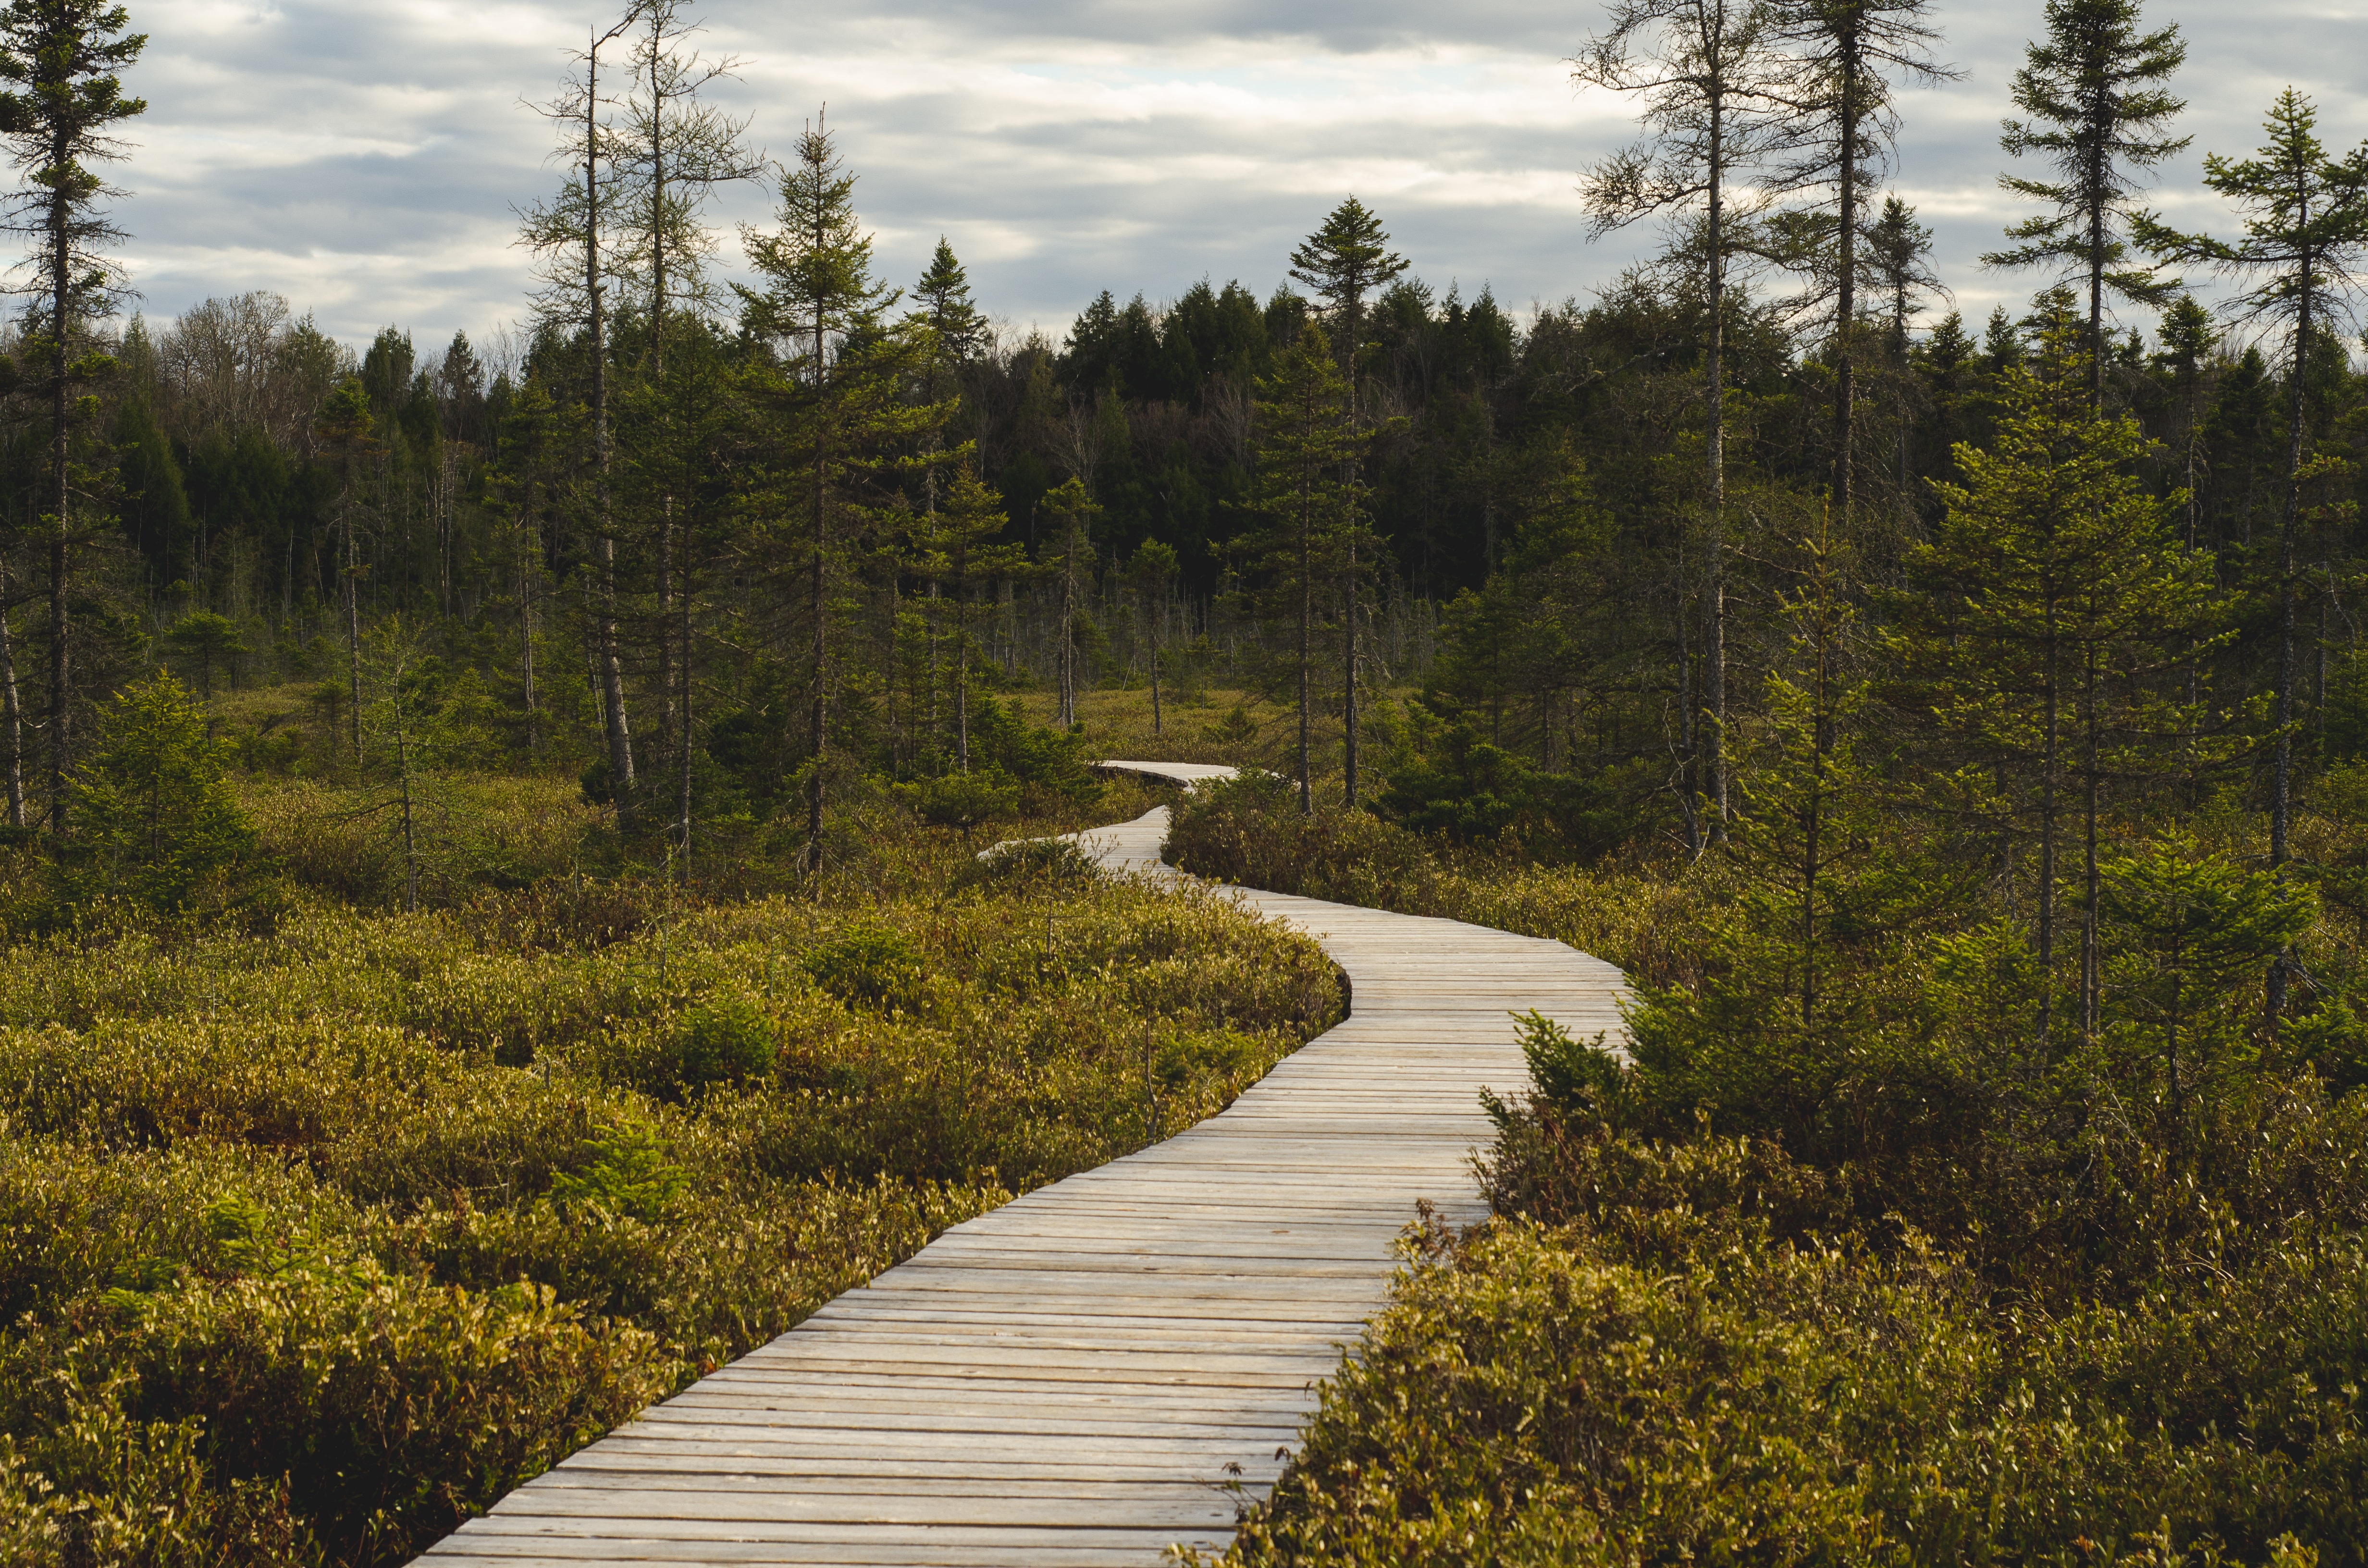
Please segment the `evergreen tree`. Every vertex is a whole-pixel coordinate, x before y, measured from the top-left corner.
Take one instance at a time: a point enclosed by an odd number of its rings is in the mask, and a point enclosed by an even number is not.
[[[1354,379],[1356,356],[1363,343],[1367,296],[1386,286],[1406,270],[1409,262],[1388,249],[1389,239],[1378,217],[1350,195],[1329,214],[1322,226],[1292,250],[1289,262],[1290,276],[1311,290],[1319,301],[1345,373]]]
[[[1318,583],[1330,568],[1327,557],[1356,512],[1358,488],[1350,474],[1364,440],[1352,423],[1348,383],[1321,329],[1310,322],[1260,387],[1257,415],[1257,508],[1269,526],[1247,541],[1292,608],[1296,626],[1295,681],[1299,801],[1303,813],[1312,813],[1311,738]]]
[[[102,210],[103,199],[122,194],[98,175],[98,166],[125,158],[128,148],[112,129],[145,111],[145,100],[122,97],[120,76],[144,51],[147,35],[129,33],[129,12],[110,0],[10,0],[0,22],[0,139],[21,179],[0,224],[28,240],[28,271],[34,277],[19,353],[32,378],[26,390],[45,405],[50,424],[48,462],[39,525],[49,545],[49,731],[50,817],[53,830],[66,826],[74,729],[74,669],[69,609],[74,559],[100,525],[77,508],[77,499],[99,487],[76,481],[74,432],[85,415],[84,391],[110,373],[114,363],[94,344],[94,331],[129,294],[123,274],[108,251],[127,237]]]
[[[1917,701],[1934,716],[1963,770],[1941,788],[1985,804],[1975,810],[2037,840],[2032,946],[2042,986],[2034,1018],[2043,1039],[2052,1027],[2058,946],[2059,846],[2067,792],[2075,784],[2082,849],[2079,1028],[2094,1031],[2098,990],[2095,914],[2104,781],[2174,771],[2163,756],[2197,732],[2197,715],[2179,697],[2156,689],[2157,680],[2225,624],[2229,607],[2211,581],[2209,561],[2180,549],[2169,526],[2171,504],[2151,495],[2130,472],[2148,445],[2134,419],[2096,417],[2087,405],[2088,372],[2075,320],[2066,311],[2050,324],[2041,366],[2010,368],[2001,388],[2004,407],[1993,449],[1956,449],[1962,481],[1939,487],[1946,510],[1908,558],[1910,591],[1897,597],[1891,642]]]
[[[102,894],[118,895],[160,914],[175,915],[233,904],[260,869],[255,831],[235,802],[220,748],[209,739],[207,717],[178,682],[161,673],[125,689],[102,711],[94,752],[72,779],[76,829],[60,858],[61,902],[71,909]]]
[[[573,56],[577,73],[559,97],[538,108],[560,129],[560,153],[572,174],[557,198],[527,210],[520,239],[541,258],[536,310],[546,325],[584,332],[593,486],[590,531],[598,602],[593,617],[593,660],[599,693],[610,788],[621,828],[632,829],[636,781],[632,731],[618,642],[617,532],[612,496],[609,356],[611,229],[623,197],[624,162],[632,153],[612,125],[600,75],[603,51],[631,32],[643,16],[639,0],[624,17],[602,31],[588,31],[586,47]]]
[[[884,323],[897,292],[871,274],[871,239],[861,232],[852,201],[854,185],[821,118],[800,137],[796,161],[783,172],[775,232],[743,231],[751,261],[767,284],[761,292],[740,286],[743,331],[782,350],[787,362],[759,373],[755,391],[778,421],[779,451],[753,507],[763,517],[803,514],[800,558],[811,660],[808,697],[807,867],[821,869],[836,649],[830,634],[833,579],[871,524],[865,492],[892,447],[923,448],[946,417],[942,404],[913,403],[903,394],[921,370],[927,343],[907,327]]]
[[[2311,102],[2288,87],[2273,104],[2265,125],[2270,139],[2255,158],[2237,160],[2207,154],[2204,184],[2243,213],[2244,238],[2232,242],[2170,230],[2150,213],[2135,220],[2137,239],[2155,253],[2175,262],[2203,265],[2245,285],[2227,307],[2239,321],[2265,321],[2288,329],[2288,417],[2278,574],[2279,636],[2271,816],[2271,862],[2276,869],[2291,858],[2292,733],[2295,720],[2296,642],[2295,547],[2305,473],[2305,368],[2313,337],[2344,312],[2359,263],[2368,255],[2368,143],[2340,157],[2328,154],[2317,132],[2317,113]],[[2287,977],[2283,960],[2271,967],[2268,1002],[2273,1016],[2283,1008]]]
[[[1853,525],[1856,493],[1854,431],[1857,412],[1856,343],[1861,241],[1875,184],[1897,132],[1893,81],[1935,85],[1960,74],[1931,53],[1941,36],[1928,20],[1933,0],[1771,0],[1769,38],[1793,53],[1778,96],[1785,106],[1783,155],[1770,171],[1769,188],[1781,192],[1821,192],[1818,204],[1795,229],[1823,251],[1812,262],[1832,301],[1834,385],[1831,487],[1839,522],[1847,529]]]
[[[2048,267],[2086,283],[2090,404],[2101,412],[2106,350],[2103,324],[2107,293],[2146,306],[2161,306],[2178,286],[2148,267],[2132,266],[2132,248],[2123,235],[2138,177],[2184,149],[2192,139],[2169,137],[2162,130],[2186,105],[2161,85],[2183,62],[2187,48],[2175,25],[2141,35],[2137,0],[2048,0],[2046,41],[2031,43],[2013,82],[2014,103],[2025,118],[2006,120],[2001,144],[2010,155],[2041,154],[2056,172],[2052,181],[2001,175],[2000,185],[2011,193],[2044,203],[2050,210],[2006,230],[2014,247],[1981,257],[1989,267]]]
[[[972,668],[980,654],[971,631],[994,607],[978,602],[980,591],[994,582],[1018,576],[1027,569],[1024,546],[1000,541],[1008,521],[996,494],[965,462],[954,474],[930,539],[929,550],[917,567],[933,585],[951,589],[953,736],[956,771],[966,774],[971,770],[970,685]]]
[[[1053,557],[1043,563],[1057,585],[1057,725],[1065,733],[1077,724],[1078,667],[1078,632],[1084,597],[1091,585],[1087,575],[1096,554],[1091,535],[1091,521],[1099,509],[1082,483],[1074,476],[1045,494],[1042,505],[1054,529]]]
[[[1588,172],[1584,188],[1594,239],[1648,216],[1677,213],[1692,233],[1680,235],[1676,251],[1699,266],[1705,326],[1703,370],[1705,415],[1704,758],[1713,838],[1725,838],[1730,806],[1725,755],[1725,338],[1727,281],[1731,259],[1750,250],[1754,209],[1735,210],[1735,187],[1776,149],[1775,62],[1768,47],[1768,11],[1750,0],[1613,0],[1604,31],[1590,38],[1574,62],[1575,80],[1636,97],[1647,140],[1613,154]]]

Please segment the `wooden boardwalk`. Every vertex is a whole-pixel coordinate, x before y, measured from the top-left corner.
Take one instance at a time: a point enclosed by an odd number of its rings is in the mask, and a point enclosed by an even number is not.
[[[1476,1100],[1482,1085],[1510,1093],[1526,1083],[1508,1014],[1536,1007],[1584,1034],[1618,1029],[1619,971],[1561,944],[1463,925],[1245,890],[1245,903],[1315,934],[1351,982],[1350,1017],[1282,1062],[1224,1112],[1154,1147],[1044,1187],[949,1232],[911,1258],[523,1486],[420,1559],[431,1568],[637,1563],[1149,1566],[1174,1542],[1221,1549],[1230,1538],[1235,1502],[1219,1484],[1235,1474],[1256,1492],[1269,1484],[1341,1348],[1384,1300],[1395,1239],[1424,1198],[1459,1222],[1482,1213],[1467,1156],[1492,1133]],[[1165,810],[1079,837],[1114,869],[1156,868]],[[1186,781],[1232,770],[1183,765],[1114,765]]]

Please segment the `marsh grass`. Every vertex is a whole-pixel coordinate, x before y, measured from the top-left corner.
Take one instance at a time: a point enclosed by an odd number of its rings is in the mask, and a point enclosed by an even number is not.
[[[101,1562],[392,1564],[654,1399],[793,1325],[814,1308],[1019,1191],[1126,1153],[1218,1109],[1338,1012],[1335,974],[1312,943],[1259,924],[1215,894],[1103,879],[1028,857],[985,875],[954,832],[916,826],[887,797],[854,801],[819,886],[761,852],[683,885],[622,846],[570,783],[480,775],[453,782],[469,815],[447,838],[416,914],[395,912],[400,867],[334,778],[248,778],[242,786],[287,888],[284,910],[264,933],[136,922],[15,937],[0,979],[0,1561],[30,1565]],[[1099,820],[1146,810],[1153,794],[1123,782],[1108,790]],[[1056,815],[1019,824],[1036,835],[1081,825]]]

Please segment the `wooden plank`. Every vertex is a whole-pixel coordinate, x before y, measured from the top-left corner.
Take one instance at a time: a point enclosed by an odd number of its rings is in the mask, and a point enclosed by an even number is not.
[[[1349,982],[1350,1017],[1291,1056],[1219,1115],[1157,1145],[1045,1187],[960,1226],[778,1338],[586,1448],[441,1542],[421,1560],[442,1568],[584,1568],[587,1564],[1064,1565],[1149,1568],[1177,1540],[1222,1551],[1238,1497],[1262,1496],[1313,1407],[1315,1391],[1381,1303],[1418,1198],[1458,1223],[1484,1215],[1470,1161],[1493,1135],[1479,1092],[1520,1093],[1528,1084],[1513,1015],[1536,1007],[1579,1034],[1619,1038],[1625,988],[1618,970],[1559,944],[1459,924],[1233,889],[1242,907],[1317,936]],[[1164,811],[1082,837],[1108,868],[1157,878]],[[1205,765],[1120,764],[1189,784],[1231,771]]]

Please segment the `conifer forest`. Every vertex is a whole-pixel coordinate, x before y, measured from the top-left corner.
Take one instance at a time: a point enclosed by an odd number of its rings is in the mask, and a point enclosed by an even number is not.
[[[2277,91],[2250,145],[2193,143],[2174,0],[2032,0],[1995,166],[2019,217],[1978,256],[1946,256],[1898,187],[1910,95],[1963,82],[1935,0],[1617,0],[1569,15],[1568,78],[1634,122],[1624,148],[1574,174],[1585,210],[1566,245],[1621,257],[1616,283],[1542,303],[1429,278],[1379,205],[1339,192],[1258,278],[1207,278],[1167,299],[1115,277],[1064,327],[1012,327],[944,238],[918,277],[892,276],[866,227],[863,144],[803,107],[741,118],[688,0],[635,0],[590,26],[541,114],[552,156],[516,209],[534,281],[509,327],[342,342],[296,301],[233,279],[177,316],[142,314],[125,262],[149,34],[113,0],[4,0],[0,81],[14,300],[0,371],[0,1562],[26,1566],[402,1563],[551,1465],[979,1213],[1190,1127],[1341,1017],[1347,999],[1317,946],[1228,901],[1224,881],[1554,937],[1622,967],[1634,991],[1624,1043],[1524,1021],[1530,1086],[1489,1104],[1486,1224],[1411,1232],[1397,1279],[1227,1563],[2368,1564],[2368,128]],[[1053,836],[1167,803],[1179,886],[1104,876]],[[1240,766],[1190,795],[1094,769],[1110,756]],[[1943,280],[1976,266],[2021,302],[1968,315]],[[723,194],[746,187],[773,215],[727,227]]]

